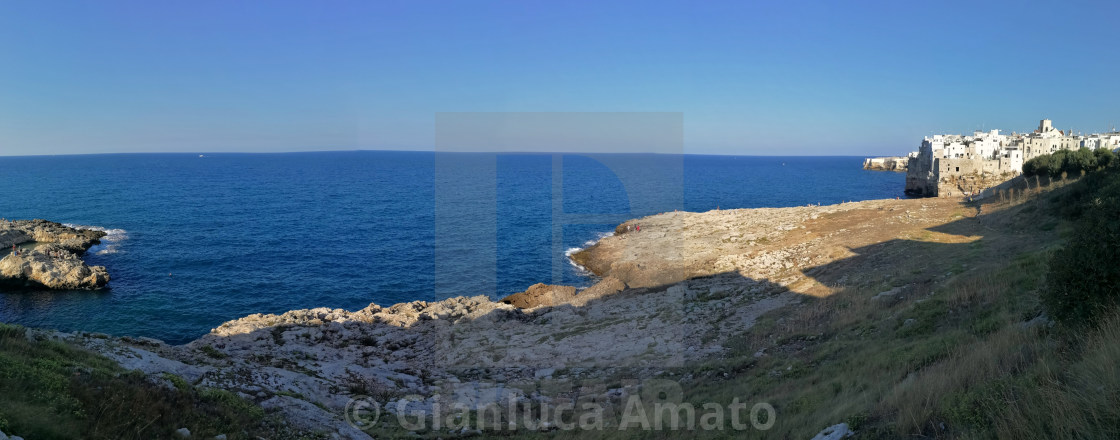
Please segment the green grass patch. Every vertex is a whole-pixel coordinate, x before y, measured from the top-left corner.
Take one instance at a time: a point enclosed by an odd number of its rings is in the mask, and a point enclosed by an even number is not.
[[[276,432],[266,427],[264,411],[258,406],[226,391],[214,390],[196,390],[183,378],[169,374],[162,376],[175,387],[170,389],[138,373],[123,370],[112,360],[58,341],[27,339],[25,328],[0,323],[0,431],[30,439],[103,439],[172,438],[176,429],[186,427],[199,439],[225,434],[231,439],[264,437],[276,439]]]
[[[200,351],[209,357],[216,359],[221,359],[227,357],[227,355],[221,352],[210,345],[205,345],[200,347]]]

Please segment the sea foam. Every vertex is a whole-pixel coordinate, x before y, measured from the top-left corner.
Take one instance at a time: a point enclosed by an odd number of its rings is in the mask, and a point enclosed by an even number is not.
[[[101,243],[90,248],[89,251],[100,255],[118,253],[121,249],[121,242],[129,238],[127,231],[123,229],[115,228],[106,228],[98,226],[67,224],[62,225],[77,229],[93,230],[104,232],[108,234],[100,239]]]
[[[564,254],[570,264],[581,272],[581,275],[588,276],[592,275],[591,271],[585,267],[577,263],[571,258],[573,254],[594,245],[599,241],[607,237],[613,236],[614,232],[607,232],[599,233],[597,238],[585,242],[582,247],[575,247],[567,249]]]

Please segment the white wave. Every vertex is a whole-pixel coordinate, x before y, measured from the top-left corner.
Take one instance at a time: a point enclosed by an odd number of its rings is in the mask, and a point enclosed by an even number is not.
[[[596,239],[589,240],[584,243],[584,248],[589,247],[595,244],[605,238],[615,235],[614,231],[605,232],[599,233]]]
[[[577,263],[571,258],[573,254],[594,245],[603,239],[614,235],[614,231],[599,233],[597,238],[585,242],[582,247],[575,247],[567,249],[564,253],[565,257],[567,257],[569,263],[579,271],[583,276],[592,276],[593,274],[589,269]]]
[[[129,238],[127,230],[116,228],[106,228],[98,226],[67,224],[62,225],[77,229],[81,229],[99,231],[107,234],[100,239],[101,243],[90,248],[89,252],[101,255],[108,254],[112,254],[120,252],[121,242]]]
[[[585,267],[577,263],[571,258],[573,254],[580,251],[585,248],[578,247],[574,247],[566,250],[564,254],[569,264],[576,268],[581,275],[588,276],[592,273]]]

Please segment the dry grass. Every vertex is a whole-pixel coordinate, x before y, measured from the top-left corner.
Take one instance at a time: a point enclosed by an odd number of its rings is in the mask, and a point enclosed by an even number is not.
[[[1120,399],[1120,315],[1115,315],[1094,332],[1071,337],[1077,345],[1067,357],[1055,350],[1042,351],[1035,367],[1024,375],[1024,386],[1007,388],[988,398],[998,404],[992,418],[995,431],[999,436],[1007,438],[1120,438],[1120,409],[1116,406]]]
[[[886,397],[878,409],[883,418],[894,417],[895,431],[900,435],[942,432],[942,424],[957,415],[945,415],[955,408],[946,408],[946,400],[956,393],[967,392],[995,379],[1022,373],[1024,367],[1031,364],[1042,349],[1039,345],[1036,331],[1015,326],[1005,327],[986,338],[956,349],[953,355],[926,368],[897,384]]]

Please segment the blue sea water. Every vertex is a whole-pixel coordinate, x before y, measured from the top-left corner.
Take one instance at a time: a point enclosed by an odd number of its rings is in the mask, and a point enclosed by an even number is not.
[[[113,277],[108,289],[94,292],[0,292],[0,321],[40,327],[154,337],[178,344],[195,339],[223,322],[254,313],[280,313],[293,309],[320,307],[359,309],[373,302],[383,305],[457,295],[487,295],[496,299],[539,282],[590,283],[588,275],[567,262],[564,253],[603,236],[622,220],[667,211],[793,206],[902,196],[903,174],[862,170],[859,157],[770,157],[686,155],[472,154],[361,151],[274,154],[141,154],[70,156],[0,157],[0,217],[14,219],[38,218],[105,229],[111,234],[85,256],[90,264],[106,266]]]

